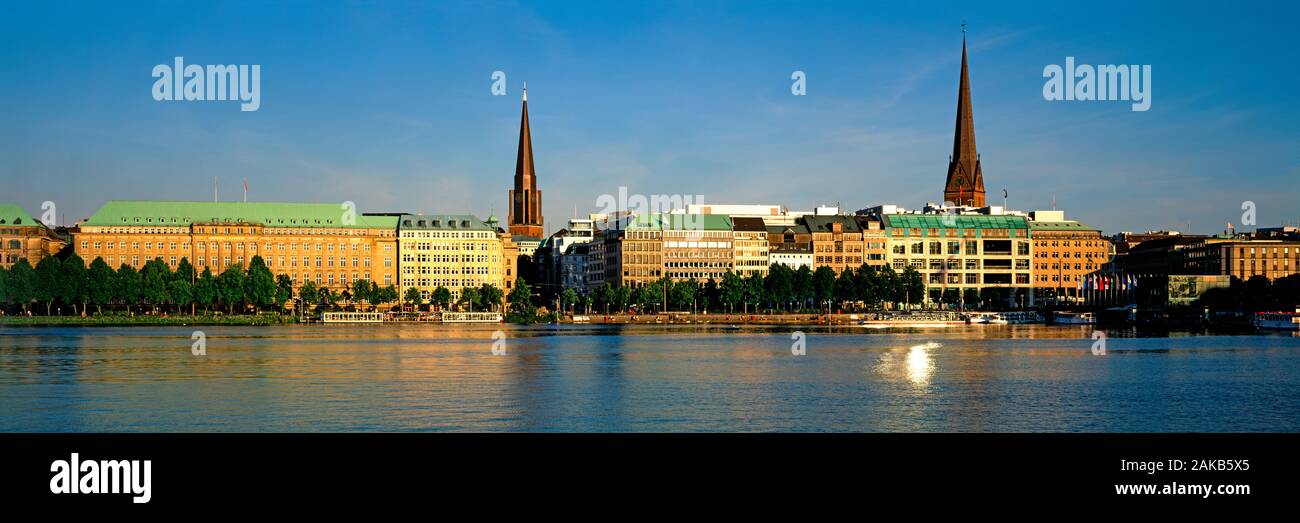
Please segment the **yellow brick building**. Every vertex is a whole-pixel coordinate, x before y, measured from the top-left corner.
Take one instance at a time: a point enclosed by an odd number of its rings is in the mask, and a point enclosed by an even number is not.
[[[216,275],[232,264],[247,268],[252,257],[260,255],[273,273],[290,275],[296,288],[308,281],[341,293],[355,281],[364,278],[382,286],[397,285],[397,217],[360,215],[350,204],[318,203],[132,201],[111,201],[73,230],[74,249],[88,264],[101,257],[114,269],[124,264],[140,270],[149,259],[160,258],[174,270],[182,259],[188,259],[199,273],[208,268]]]
[[[43,224],[36,220],[18,205],[8,204],[0,204],[0,267],[10,268],[21,259],[26,259],[33,267],[43,258],[56,254],[66,245],[66,241],[56,235]]]
[[[470,215],[425,215],[405,214],[400,217],[398,226],[401,278],[399,291],[415,288],[419,290],[423,299],[428,300],[435,289],[442,286],[450,291],[453,302],[459,299],[464,288],[471,287],[478,288],[485,284],[493,285],[507,294],[513,286],[515,260],[506,258],[506,252],[517,253],[518,249],[511,242],[509,234],[500,233],[497,228]]]

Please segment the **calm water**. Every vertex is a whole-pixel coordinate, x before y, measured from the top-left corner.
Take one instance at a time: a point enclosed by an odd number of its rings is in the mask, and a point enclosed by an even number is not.
[[[667,327],[608,328],[597,326],[532,327],[381,326],[206,327],[207,356],[191,355],[191,328],[0,328],[0,431],[819,431],[1300,431],[1300,338],[1293,335],[1136,338],[1112,331],[1104,356],[1094,356],[1088,327],[984,326],[903,332],[807,328],[806,356],[791,355],[791,329]],[[506,355],[494,355],[492,333],[504,328]]]

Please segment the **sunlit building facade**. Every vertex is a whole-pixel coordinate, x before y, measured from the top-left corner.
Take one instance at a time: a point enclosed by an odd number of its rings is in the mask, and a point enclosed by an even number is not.
[[[246,269],[254,256],[261,256],[273,273],[290,275],[296,288],[309,280],[318,286],[342,292],[358,279],[370,280],[382,286],[398,285],[397,217],[359,215],[351,206],[332,203],[110,201],[72,231],[75,251],[89,264],[102,257],[113,269],[125,264],[138,270],[151,259],[161,259],[175,271],[181,259],[188,259],[199,273],[208,268],[215,274],[234,264]]]
[[[398,223],[401,282],[402,293],[411,288],[418,289],[423,300],[429,300],[435,288],[444,287],[450,291],[453,301],[459,299],[464,289],[491,285],[503,290],[507,289],[507,263],[504,255],[503,240],[509,240],[509,235],[499,235],[497,228],[471,215],[426,215],[402,214]]]
[[[21,207],[13,204],[0,204],[0,267],[8,269],[20,260],[25,258],[33,267],[44,258],[58,253],[66,245],[66,241],[58,236],[43,224],[36,220]]]

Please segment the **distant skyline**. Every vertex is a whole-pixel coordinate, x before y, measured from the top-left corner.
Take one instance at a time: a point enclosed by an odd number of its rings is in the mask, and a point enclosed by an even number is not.
[[[11,5],[0,23],[0,197],[39,216],[41,201],[54,201],[65,224],[87,217],[110,199],[210,201],[216,176],[223,201],[239,201],[247,177],[250,201],[355,201],[360,212],[419,212],[504,217],[515,166],[522,82],[527,81],[536,171],[548,233],[597,209],[597,198],[626,186],[631,193],[702,195],[706,203],[779,203],[797,211],[838,204],[847,211],[887,202],[913,208],[941,200],[956,109],[963,23],[967,24],[974,124],[989,202],[1023,210],[1056,208],[1107,233],[1165,228],[1207,234],[1240,223],[1242,201],[1255,202],[1259,227],[1300,220],[1300,123],[1289,23],[1300,11],[1295,5],[1129,4],[1111,11],[1029,2],[864,5],[858,2],[439,3],[390,6],[221,2],[178,6],[170,3]],[[261,72],[260,108],[243,113],[234,102],[158,102],[151,97],[152,69],[179,56],[191,64],[258,64]],[[1045,101],[1043,69],[1071,57],[1081,64],[1149,64],[1152,72],[1151,106],[1139,113],[1124,102]],[[806,96],[791,95],[792,72],[806,73]],[[506,72],[506,95],[492,96],[493,71]]]

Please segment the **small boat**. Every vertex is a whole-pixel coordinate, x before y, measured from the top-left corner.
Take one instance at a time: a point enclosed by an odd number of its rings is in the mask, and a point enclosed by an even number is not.
[[[325,312],[321,314],[321,321],[324,323],[383,323],[385,314],[377,312]]]
[[[1083,312],[1079,313],[1069,312],[1056,312],[1054,319],[1054,324],[1069,325],[1096,324],[1095,314],[1090,312]]]
[[[503,321],[503,317],[500,313],[490,312],[444,312],[441,317],[441,323],[499,323]]]
[[[982,324],[987,325],[991,324],[1000,325],[1004,325],[1009,323],[1008,319],[1003,315],[998,313],[973,313],[970,318],[972,324]]]
[[[1040,324],[1044,322],[1042,315],[1034,311],[1017,311],[1013,312],[1002,313],[1009,324]]]
[[[872,319],[859,320],[858,325],[867,328],[943,328],[967,324],[967,320],[957,313],[948,311],[940,312],[919,312],[899,314],[880,313]]]
[[[1295,312],[1260,312],[1255,315],[1251,322],[1258,328],[1263,329],[1300,331],[1300,307],[1298,307]]]

